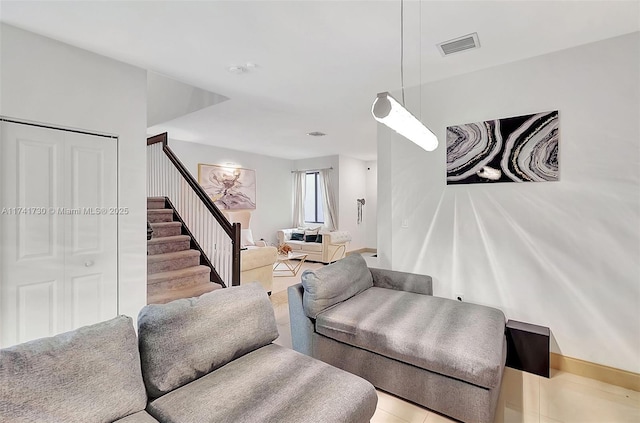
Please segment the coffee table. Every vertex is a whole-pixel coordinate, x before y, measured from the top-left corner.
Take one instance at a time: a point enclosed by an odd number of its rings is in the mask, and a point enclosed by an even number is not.
[[[290,253],[285,255],[278,255],[275,263],[273,269],[274,272],[273,277],[287,277],[296,276],[302,265],[307,258],[308,254],[302,253]],[[297,262],[293,262],[292,260],[298,260]]]

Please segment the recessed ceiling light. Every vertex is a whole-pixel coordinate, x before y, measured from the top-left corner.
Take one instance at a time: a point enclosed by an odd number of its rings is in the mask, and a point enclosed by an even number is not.
[[[246,67],[239,65],[236,65],[228,67],[228,71],[232,73],[239,74],[240,74],[244,73],[248,71]]]
[[[317,137],[325,136],[326,134],[322,132],[316,131],[311,132],[307,133],[307,135]]]
[[[232,73],[236,74],[240,74],[247,73],[259,67],[258,66],[258,65],[252,62],[247,62],[246,64],[240,65],[233,65],[228,67],[227,70]]]

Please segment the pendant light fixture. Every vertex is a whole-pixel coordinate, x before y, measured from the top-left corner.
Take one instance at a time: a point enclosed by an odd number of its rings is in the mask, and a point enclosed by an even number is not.
[[[404,48],[404,0],[401,0],[401,72],[402,104],[387,92],[379,93],[372,106],[372,114],[377,121],[382,123],[427,151],[432,151],[436,149],[438,145],[438,140],[434,133],[404,107],[404,74],[403,70]]]

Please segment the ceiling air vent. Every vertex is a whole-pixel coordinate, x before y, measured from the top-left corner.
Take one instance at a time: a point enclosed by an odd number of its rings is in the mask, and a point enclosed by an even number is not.
[[[443,56],[451,55],[452,54],[471,49],[479,48],[480,46],[477,33],[473,33],[464,36],[441,43],[437,45],[439,50]]]

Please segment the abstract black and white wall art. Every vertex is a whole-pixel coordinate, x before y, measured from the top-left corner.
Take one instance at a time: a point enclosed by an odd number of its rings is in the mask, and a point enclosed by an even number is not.
[[[559,174],[558,152],[559,130],[558,111],[540,113],[447,127],[447,184],[462,184],[508,182],[528,182],[557,181]]]

